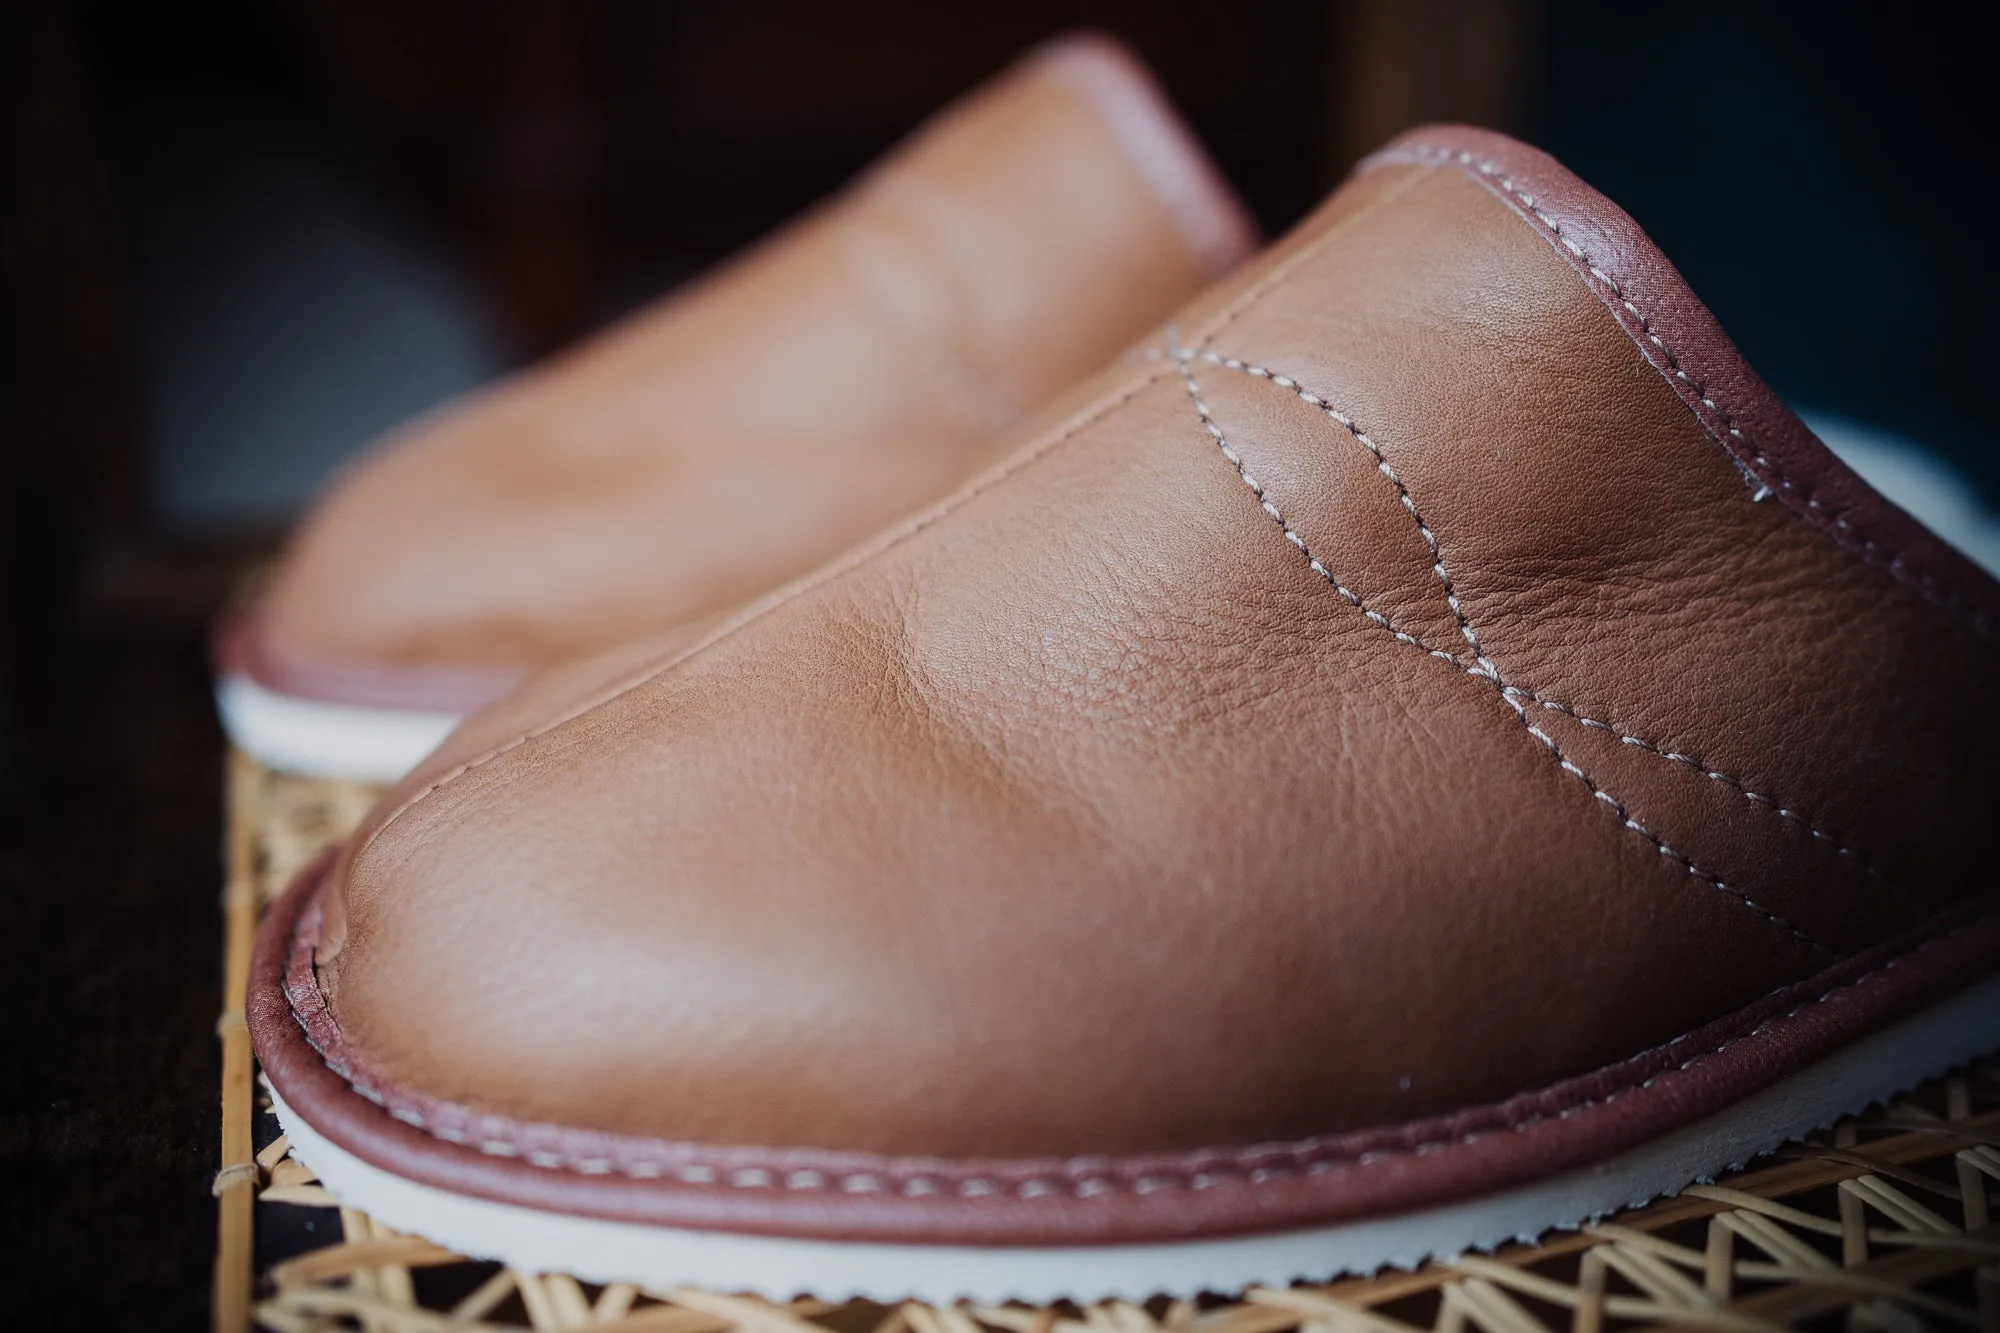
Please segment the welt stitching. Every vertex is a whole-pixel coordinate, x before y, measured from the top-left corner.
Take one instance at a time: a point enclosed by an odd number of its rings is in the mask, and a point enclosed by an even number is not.
[[[1533,738],[1548,749],[1560,768],[1584,786],[1594,799],[1607,805],[1627,828],[1688,874],[1822,955],[1833,957],[1833,951],[1782,917],[1668,844],[1662,837],[1633,815],[1628,806],[1601,786],[1564,754],[1556,741],[1528,719],[1524,706],[1509,691],[1494,665],[1481,654],[1473,664],[1430,647],[1413,636],[1397,633],[1396,637],[1474,677],[1493,685]],[[1207,431],[1258,499],[1261,507],[1323,578],[1356,605],[1361,605],[1358,594],[1352,594],[1329,573],[1250,474],[1208,410],[1189,365],[1195,352],[1177,347],[1172,352],[1188,394]],[[1344,417],[1334,416],[1359,440],[1360,434]],[[1297,392],[1295,382],[1280,376],[1282,386]],[[1401,482],[1384,464],[1385,472],[1402,492]],[[1371,616],[1379,626],[1386,626],[1386,617]],[[1368,450],[1380,460],[1380,452],[1368,441]],[[1468,637],[1477,651],[1477,639],[1468,632]]]
[[[1558,700],[1511,685],[1502,685],[1502,693],[1512,698],[1519,697],[1574,720],[1585,727],[1606,732],[1627,746],[1692,770],[1741,794],[1745,799],[1798,826],[1837,855],[1850,860],[1871,877],[1884,877],[1870,859],[1777,798],[1752,789],[1742,780],[1712,766],[1702,759],[1629,734]],[[1285,389],[1341,426],[1374,457],[1377,469],[1394,484],[1400,502],[1415,521],[1433,558],[1433,574],[1438,578],[1459,627],[1483,669],[1492,667],[1464,613],[1444,563],[1439,542],[1420,514],[1406,486],[1374,441],[1346,414],[1292,378],[1261,365],[1207,351],[1189,354],[1212,364],[1260,379]],[[1462,666],[1451,654],[1437,654]],[[1235,462],[1234,453],[1225,446],[1225,453]]]
[[[1761,490],[1754,498],[1761,500],[1774,484],[1831,524],[1836,540],[1868,564],[1878,567],[1956,617],[1967,621],[1984,637],[1992,637],[1992,616],[1985,610],[1968,606],[1959,595],[1938,587],[1934,576],[1909,566],[1906,552],[1886,554],[1874,540],[1861,535],[1844,513],[1823,502],[1795,482],[1748,437],[1699,382],[1689,376],[1674,353],[1614,277],[1597,265],[1576,241],[1564,233],[1557,220],[1537,204],[1534,196],[1517,185],[1497,164],[1465,152],[1422,143],[1409,145],[1406,151],[1439,164],[1451,163],[1473,170],[1501,188],[1549,230],[1554,239],[1615,297],[1621,307],[1631,315],[1648,341],[1658,349],[1672,375],[1688,385],[1729,436],[1749,451]]]
[[[954,1182],[946,1169],[895,1180],[889,1164],[875,1171],[846,1171],[744,1164],[727,1170],[706,1162],[633,1161],[621,1166],[602,1156],[576,1157],[543,1150],[527,1150],[507,1136],[521,1127],[501,1117],[466,1115],[467,1122],[484,1121],[488,1132],[482,1137],[433,1122],[433,1118],[362,1081],[314,1037],[289,979],[281,985],[289,1012],[310,1048],[342,1083],[401,1122],[438,1140],[540,1168],[593,1176],[617,1173],[642,1181],[671,1177],[687,1185],[733,1189],[783,1189],[790,1192],[872,1194],[892,1191],[912,1198],[949,1192],[969,1199],[1009,1194],[1025,1199],[1061,1194],[1082,1199],[1120,1192],[1142,1195],[1166,1189],[1202,1190],[1239,1182],[1254,1188],[1281,1179],[1323,1174],[1343,1166],[1369,1167],[1387,1160],[1428,1155],[1506,1133],[1520,1133],[1551,1120],[1567,1120],[1645,1090],[1763,1035],[1774,1027],[1896,968],[1903,962],[1983,925],[1995,914],[1989,911],[1911,948],[1745,1032],[1697,1052],[1672,1067],[1621,1084],[1558,1109],[1539,1111],[1501,1126],[1473,1129],[1403,1147],[1341,1152],[1322,1138],[1183,1153],[1182,1159],[1206,1163],[1198,1170],[1126,1180],[1113,1176],[1034,1178],[1020,1182],[977,1176]],[[318,984],[316,970],[308,968],[315,1006],[339,1037],[338,1025]],[[1627,1059],[1629,1066],[1688,1044],[1685,1033]]]

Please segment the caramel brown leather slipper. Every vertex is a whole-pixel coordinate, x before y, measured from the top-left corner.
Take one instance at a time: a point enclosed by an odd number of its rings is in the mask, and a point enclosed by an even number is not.
[[[944,113],[841,196],[711,277],[553,363],[419,422],[347,474],[304,523],[265,593],[221,627],[219,704],[232,739],[269,766],[383,783],[404,776],[469,710],[499,697],[526,672],[731,606],[797,575],[961,481],[994,458],[990,442],[1024,412],[1092,371],[1253,249],[1251,224],[1141,66],[1108,38],[1057,41]]]
[[[1542,154],[1483,131],[1436,127],[1396,141],[1265,258],[1195,301],[1158,338],[1022,429],[997,467],[824,572],[687,642],[570,666],[475,719],[271,912],[260,939],[250,1024],[294,1146],[332,1188],[394,1227],[527,1268],[788,1294],[1088,1299],[1327,1278],[1567,1226],[1712,1174],[2000,1044],[2000,930],[1992,862],[1996,584],[1841,466],[1771,394],[1632,220]]]

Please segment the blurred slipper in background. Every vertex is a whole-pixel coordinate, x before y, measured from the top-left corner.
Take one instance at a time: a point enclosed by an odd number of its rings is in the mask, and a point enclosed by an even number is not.
[[[1138,63],[1109,39],[1082,36],[1053,44],[940,115],[846,192],[733,263],[571,353],[414,424],[344,475],[303,523],[263,592],[228,618],[219,633],[219,707],[232,740],[267,765],[321,776],[390,782],[420,760],[466,712],[499,697],[527,672],[737,603],[804,572],[903,513],[932,500],[992,458],[989,442],[1025,411],[1094,370],[1255,245],[1247,217]]]

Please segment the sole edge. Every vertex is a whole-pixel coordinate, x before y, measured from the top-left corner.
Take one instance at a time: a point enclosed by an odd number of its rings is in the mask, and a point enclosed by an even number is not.
[[[363,1161],[328,1141],[273,1094],[293,1150],[344,1202],[464,1253],[539,1272],[566,1271],[586,1280],[745,1291],[781,1301],[806,1293],[827,1300],[850,1299],[1045,1303],[1223,1292],[1402,1267],[1580,1226],[1725,1171],[2000,1047],[2000,978],[1994,976],[1875,1033],[1724,1111],[1594,1166],[1481,1198],[1401,1214],[1299,1230],[1147,1244],[981,1247],[811,1240],[610,1221],[493,1202],[414,1182]]]
[[[242,674],[230,673],[218,679],[214,694],[224,730],[232,742],[268,769],[318,778],[381,785],[398,781],[425,759],[463,719],[460,713],[397,709],[328,702],[275,692]]]

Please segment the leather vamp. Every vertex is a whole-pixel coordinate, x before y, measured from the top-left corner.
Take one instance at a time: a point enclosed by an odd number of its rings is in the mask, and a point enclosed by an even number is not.
[[[1439,130],[1378,161],[1251,269],[1192,303],[1146,347],[1016,435],[995,467],[844,562],[638,668],[629,662],[396,792],[331,872],[308,969],[322,1017],[383,1081],[481,1116],[666,1142],[992,1162],[1219,1152],[1421,1125],[1617,1069],[1722,1025],[1738,1035],[1880,955],[1950,936],[1959,979],[1993,965],[1990,931],[1951,933],[1994,886],[1986,850],[1996,795],[1976,777],[1999,736],[1989,694],[1993,589],[1845,474],[1736,358],[1709,384],[1672,347],[1688,329],[1710,362],[1736,354],[1628,219],[1532,150]],[[1789,1067],[1744,1048],[1729,1096]],[[1619,234],[1627,275],[1574,238]],[[1809,1027],[1834,1046],[1894,1009],[1882,1004],[1846,1028]],[[1788,455],[1728,432],[1775,421]],[[1648,284],[1676,298],[1651,310],[1629,298]],[[1803,497],[1860,496],[1828,517]]]

